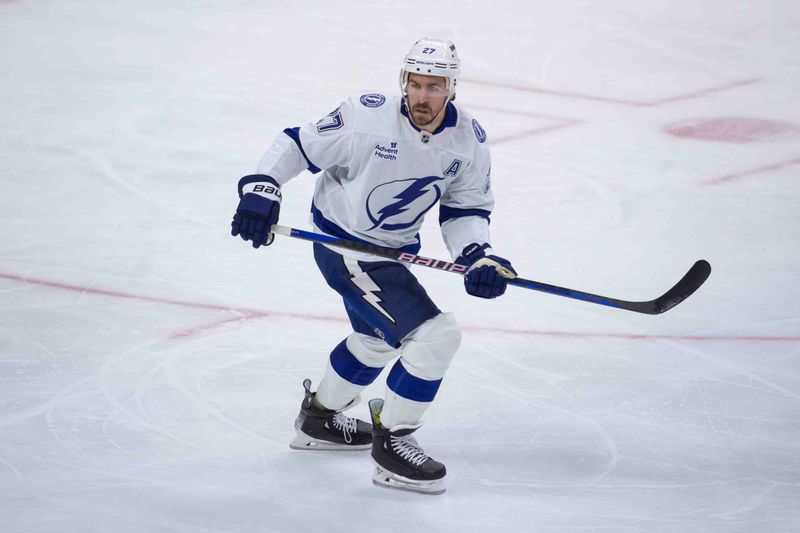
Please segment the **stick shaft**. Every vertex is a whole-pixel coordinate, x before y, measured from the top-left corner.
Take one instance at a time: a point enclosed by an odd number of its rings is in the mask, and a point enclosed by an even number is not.
[[[647,301],[628,301],[557,286],[518,277],[507,280],[510,285],[600,305],[647,314],[660,314],[670,309],[694,293],[710,275],[711,267],[707,261],[699,260],[690,269],[671,289],[656,299]],[[464,275],[469,268],[466,266],[421,256],[364,242],[360,242],[279,225],[274,225],[271,232],[285,236],[320,243],[369,254],[406,263]]]

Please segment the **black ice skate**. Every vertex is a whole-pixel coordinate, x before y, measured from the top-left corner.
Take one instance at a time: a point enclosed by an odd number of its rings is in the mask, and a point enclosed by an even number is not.
[[[303,383],[305,391],[305,397],[301,405],[300,412],[295,422],[296,435],[294,440],[290,443],[290,448],[297,450],[366,450],[371,448],[372,436],[370,424],[344,415],[340,412],[358,404],[358,397],[340,411],[319,408],[312,405],[315,394],[310,391],[311,381],[306,378]]]
[[[390,429],[384,427],[380,422],[380,413],[383,406],[383,399],[372,399],[369,404],[373,426],[372,458],[376,466],[372,479],[375,485],[430,494],[442,494],[445,490],[444,481],[446,470],[444,465],[427,456],[411,434],[422,425],[400,425]]]

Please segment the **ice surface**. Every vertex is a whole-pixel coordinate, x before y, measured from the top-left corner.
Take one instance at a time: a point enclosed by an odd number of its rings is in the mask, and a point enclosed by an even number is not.
[[[193,531],[440,531],[787,532],[800,530],[800,134],[800,6],[791,1],[696,1],[426,2],[105,2],[0,1],[0,181],[0,531]],[[626,299],[651,299],[667,289],[699,258],[710,260],[715,272],[697,294],[663,316],[644,316],[518,289],[491,303],[469,298],[453,275],[419,269],[417,274],[443,309],[456,311],[465,339],[418,438],[448,469],[448,492],[434,498],[374,488],[368,454],[302,454],[288,449],[305,376],[318,382],[327,353],[349,330],[339,301],[314,268],[309,244],[285,239],[257,251],[228,235],[237,178],[252,171],[262,152],[283,128],[318,119],[353,91],[396,91],[399,62],[411,43],[423,34],[453,39],[464,61],[458,101],[479,118],[493,143],[494,245],[527,278]],[[282,223],[305,228],[313,179],[307,172],[285,187]],[[424,255],[447,258],[433,216],[424,227]],[[382,378],[364,396],[382,395]]]

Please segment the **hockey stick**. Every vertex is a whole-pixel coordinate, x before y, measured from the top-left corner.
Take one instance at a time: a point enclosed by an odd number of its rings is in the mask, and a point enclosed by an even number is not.
[[[656,299],[647,301],[627,301],[561,287],[518,277],[508,280],[508,284],[524,288],[611,307],[647,314],[661,314],[672,308],[693,294],[705,281],[711,273],[711,266],[706,260],[698,260],[680,280],[668,291]],[[468,270],[466,266],[403,252],[363,242],[358,242],[274,224],[271,229],[276,234],[329,245],[378,256],[402,262],[460,274],[464,274]]]

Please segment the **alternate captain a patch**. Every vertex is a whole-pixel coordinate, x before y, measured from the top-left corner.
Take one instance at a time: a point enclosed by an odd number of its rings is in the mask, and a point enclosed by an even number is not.
[[[455,177],[460,170],[462,165],[462,161],[458,159],[454,159],[450,164],[444,174],[445,177]]]

